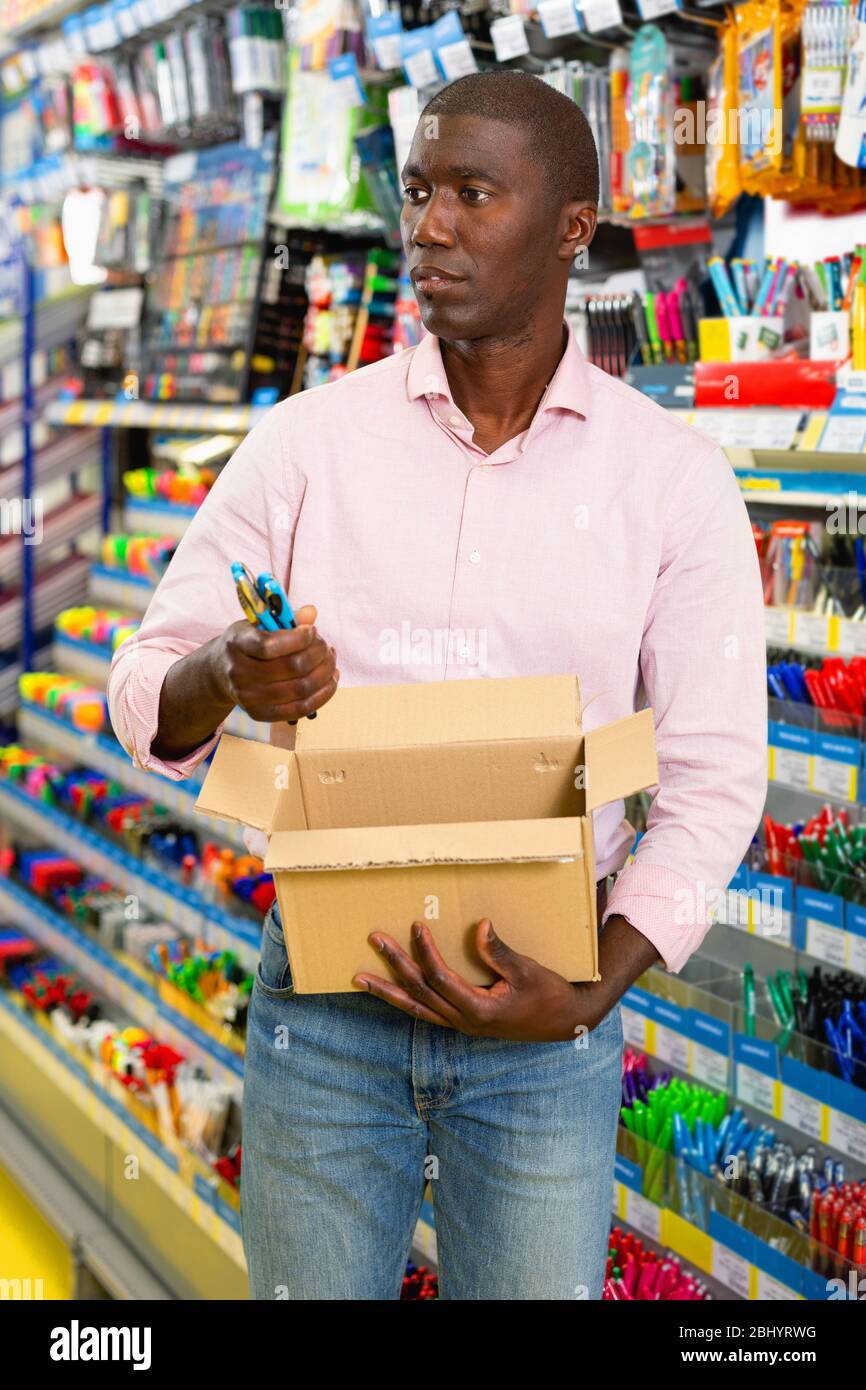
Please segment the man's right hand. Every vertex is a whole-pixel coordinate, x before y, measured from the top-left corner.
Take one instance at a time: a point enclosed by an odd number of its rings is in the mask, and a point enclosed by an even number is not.
[[[314,627],[317,611],[313,605],[306,605],[295,612],[297,628],[269,633],[244,620],[232,624],[217,641],[213,659],[215,672],[224,696],[258,722],[295,722],[323,706],[335,693],[339,679],[335,650],[326,643]]]

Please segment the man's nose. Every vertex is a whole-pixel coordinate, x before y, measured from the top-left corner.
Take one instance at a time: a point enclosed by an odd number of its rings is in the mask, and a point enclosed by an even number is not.
[[[416,245],[438,245],[449,246],[454,244],[455,236],[453,221],[442,198],[436,194],[432,194],[428,202],[419,209],[413,227],[412,238]]]

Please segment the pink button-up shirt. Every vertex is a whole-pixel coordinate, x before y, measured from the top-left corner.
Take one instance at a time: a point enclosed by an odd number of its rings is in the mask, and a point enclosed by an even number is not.
[[[183,759],[167,763],[151,755],[161,684],[170,666],[240,618],[230,566],[234,559],[282,578],[293,606],[316,603],[319,629],[337,651],[342,685],[548,674],[579,675],[589,729],[651,704],[656,726],[660,782],[636,856],[615,881],[604,918],[619,912],[652,941],[669,969],[679,970],[706,934],[710,907],[740,862],[759,821],[767,788],[765,642],[758,563],[747,514],[729,463],[719,447],[638,393],[587,363],[569,331],[567,348],[528,429],[487,456],[473,441],[473,426],[451,397],[437,338],[276,405],[240,445],[189,526],[136,634],[121,645],[113,660],[107,693],[114,730],[136,764],[177,780],[188,776],[213,746],[219,733]],[[593,813],[598,878],[623,867],[633,839],[621,801]]]

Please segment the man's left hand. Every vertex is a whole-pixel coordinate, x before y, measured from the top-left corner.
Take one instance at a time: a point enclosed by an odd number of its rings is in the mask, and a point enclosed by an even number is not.
[[[475,987],[448,966],[438,950],[428,925],[413,923],[412,938],[417,960],[412,960],[388,934],[375,933],[368,938],[392,966],[399,983],[362,973],[352,982],[416,1018],[473,1035],[523,1042],[548,1042],[572,1040],[582,1027],[591,1030],[602,1020],[615,1000],[606,1001],[599,982],[589,987],[573,984],[528,956],[517,953],[497,937],[488,918],[478,924],[476,935],[477,953],[499,978],[489,987]]]

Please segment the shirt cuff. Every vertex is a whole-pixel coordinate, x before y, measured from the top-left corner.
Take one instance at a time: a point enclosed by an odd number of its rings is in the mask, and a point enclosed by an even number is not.
[[[157,732],[160,694],[168,670],[182,658],[181,654],[162,652],[139,652],[140,663],[129,675],[120,695],[121,715],[127,737],[124,743],[135,767],[160,774],[173,781],[187,779],[215,746],[223,730],[225,721],[218,726],[211,738],[182,758],[174,760],[163,760],[150,753],[150,746]]]
[[[642,864],[638,858],[625,868],[618,877],[608,898],[603,923],[616,914],[621,915],[655,946],[668,971],[678,973],[701,944],[711,925],[706,913],[706,899],[697,892],[695,883],[685,877],[664,867],[652,864]],[[697,911],[702,902],[704,911]]]

